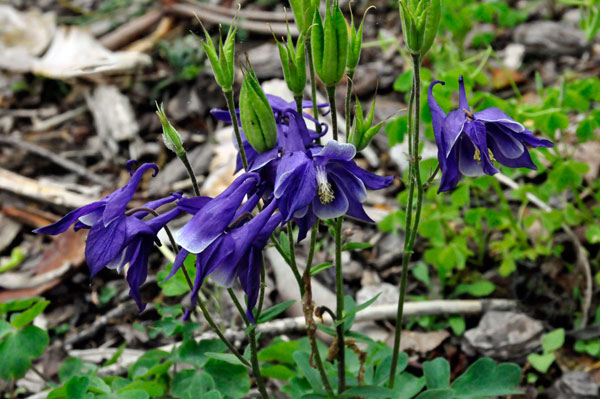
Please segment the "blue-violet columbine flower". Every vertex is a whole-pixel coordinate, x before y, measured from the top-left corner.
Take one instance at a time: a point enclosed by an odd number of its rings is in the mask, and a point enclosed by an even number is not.
[[[117,269],[120,273],[127,264],[127,280],[130,286],[130,294],[136,302],[139,308],[143,311],[144,306],[141,301],[139,288],[147,278],[147,270],[148,256],[155,242],[161,244],[156,235],[166,224],[181,212],[177,208],[146,221],[141,219],[161,206],[181,198],[181,193],[175,193],[167,197],[146,203],[141,207],[126,213],[127,206],[141,180],[142,175],[149,169],[154,169],[154,176],[158,170],[155,164],[147,163],[142,165],[132,174],[130,168],[133,162],[129,161],[127,166],[132,176],[129,182],[124,186],[100,200],[84,206],[71,212],[54,224],[34,230],[35,233],[42,234],[56,235],[62,233],[68,229],[70,225],[75,224],[75,229],[85,228],[90,230],[87,238],[85,252],[87,262],[92,278],[105,267]]]
[[[473,177],[498,173],[498,169],[494,165],[495,160],[508,167],[537,169],[528,152],[527,145],[534,147],[553,147],[553,142],[537,138],[520,123],[511,118],[498,108],[491,107],[472,114],[467,101],[462,75],[459,80],[459,109],[446,114],[437,103],[432,92],[435,85],[445,82],[435,81],[430,84],[428,95],[428,102],[432,117],[432,122],[438,149],[438,159],[442,175],[440,186],[438,192],[447,191],[455,188],[462,175]]]

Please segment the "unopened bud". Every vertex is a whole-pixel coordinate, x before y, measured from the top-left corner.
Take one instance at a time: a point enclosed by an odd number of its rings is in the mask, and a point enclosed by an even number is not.
[[[321,80],[328,86],[334,86],[341,81],[345,72],[348,52],[348,28],[343,14],[340,9],[338,0],[334,0],[333,7],[330,7],[330,0],[327,0],[327,9],[324,22],[317,8],[315,9],[314,20],[311,32],[311,49],[317,74]]]
[[[266,96],[262,90],[256,76],[251,69],[245,75],[241,88],[239,102],[240,118],[245,137],[250,144],[257,152],[262,153],[275,147],[277,140],[277,127],[273,111]]]
[[[406,45],[410,53],[423,57],[431,47],[436,36],[439,27],[441,15],[441,0],[414,0],[410,1],[400,0],[400,13],[403,33]]]
[[[177,154],[177,156],[181,156],[186,153],[183,147],[183,143],[180,135],[174,127],[170,123],[167,118],[162,103],[160,106],[156,103],[157,108],[156,112],[161,122],[163,130],[163,140],[166,147],[170,150]]]
[[[221,36],[219,38],[218,52],[206,28],[202,25],[205,35],[205,41],[200,41],[203,47],[209,60],[217,83],[224,92],[232,92],[235,75],[234,65],[235,43],[235,38],[237,30],[235,17],[230,27],[224,43]]]
[[[357,151],[360,151],[366,148],[374,136],[378,133],[385,123],[385,120],[373,126],[374,113],[375,109],[375,97],[370,110],[365,119],[360,101],[356,98],[356,107],[354,121],[352,128],[348,137],[348,142],[354,145]]]

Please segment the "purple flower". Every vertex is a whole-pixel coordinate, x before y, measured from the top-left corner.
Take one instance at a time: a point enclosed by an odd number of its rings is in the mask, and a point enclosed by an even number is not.
[[[306,152],[298,151],[284,154],[278,168],[274,194],[279,200],[279,208],[287,221],[292,218],[303,219],[309,212],[322,219],[329,219],[347,215],[366,221],[373,222],[364,211],[362,204],[366,199],[366,189],[381,189],[390,185],[393,177],[381,177],[366,171],[357,166],[353,160],[357,149],[351,144],[341,144],[335,141],[330,141],[323,147],[316,147]],[[310,214],[309,219],[314,219]]]
[[[438,149],[438,159],[442,175],[440,186],[438,192],[454,189],[463,175],[473,177],[498,173],[498,169],[494,165],[495,160],[508,167],[537,169],[529,154],[527,146],[536,147],[553,147],[553,142],[537,138],[520,123],[511,118],[498,108],[488,108],[476,113],[471,113],[467,100],[462,75],[459,80],[460,89],[459,94],[459,109],[446,114],[436,102],[432,92],[435,85],[444,82],[435,81],[430,84],[428,95],[428,102],[432,117],[432,122]]]
[[[75,224],[75,228],[85,228],[90,230],[87,238],[85,252],[87,262],[92,278],[105,267],[117,269],[120,273],[128,263],[127,280],[130,286],[130,293],[142,311],[144,307],[141,301],[139,289],[147,277],[147,268],[148,256],[155,242],[161,244],[156,235],[166,224],[181,212],[178,208],[146,221],[141,219],[161,206],[181,198],[181,193],[175,193],[167,197],[144,204],[138,211],[128,214],[126,209],[145,171],[153,169],[155,173],[159,170],[155,164],[148,163],[142,165],[133,173],[129,182],[124,186],[100,200],[77,209],[71,212],[54,224],[34,230],[35,233],[54,235],[59,234],[67,230],[70,225]],[[128,170],[132,164],[131,160],[128,164]]]
[[[259,182],[259,176],[255,173],[245,173],[237,178],[225,191],[213,199],[206,202],[198,212],[196,212],[192,219],[187,223],[176,233],[175,240],[184,249],[190,253],[201,253],[211,245],[219,236],[223,234],[228,227],[239,215],[252,210],[256,204],[257,200],[248,211],[244,211],[240,214],[238,209],[246,196],[252,196],[257,190]]]
[[[275,199],[256,216],[241,226],[229,226],[222,233],[197,255],[196,262],[196,272],[194,286],[191,296],[192,306],[196,303],[199,290],[206,277],[210,275],[212,279],[220,285],[226,287],[231,287],[236,278],[239,278],[241,285],[247,295],[247,317],[253,322],[252,310],[256,302],[259,290],[260,280],[260,271],[262,259],[262,251],[272,233],[283,221],[280,213],[273,214],[277,208],[277,203]],[[171,271],[167,279],[173,276],[182,265],[189,252],[183,248],[177,255]],[[244,221],[243,215],[246,214],[238,212],[242,218],[238,217],[234,222]],[[189,317],[189,310],[183,318]],[[249,204],[246,209],[251,209]],[[240,209],[244,208],[245,203]],[[246,202],[254,202],[250,200]]]

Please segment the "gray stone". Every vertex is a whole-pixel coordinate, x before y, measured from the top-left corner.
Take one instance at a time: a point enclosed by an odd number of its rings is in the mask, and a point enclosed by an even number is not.
[[[539,56],[548,58],[566,55],[579,56],[587,49],[588,45],[585,35],[581,30],[568,24],[551,21],[538,21],[519,25],[515,30],[514,35],[515,42],[525,45],[527,55]]]
[[[531,318],[524,314],[510,311],[488,311],[481,320],[478,326],[465,332],[463,342],[463,350],[470,355],[478,354],[501,360],[521,360],[540,346],[540,342],[544,329],[541,322]]]
[[[283,74],[278,49],[276,45],[268,42],[252,49],[248,52],[248,58],[257,77],[261,80],[275,78],[282,78]]]
[[[388,283],[382,282],[382,283],[362,287],[356,294],[356,303],[359,304],[363,303],[371,299],[376,295],[380,294],[376,301],[370,306],[390,304],[396,304],[398,300],[399,290],[396,286]]]
[[[594,399],[599,397],[599,389],[597,384],[593,380],[589,374],[581,371],[573,371],[565,374],[559,379],[554,384],[548,391],[549,397],[553,399]]]

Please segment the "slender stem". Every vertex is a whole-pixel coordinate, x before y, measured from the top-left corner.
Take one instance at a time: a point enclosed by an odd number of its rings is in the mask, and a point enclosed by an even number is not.
[[[222,92],[226,99],[227,104],[232,121],[233,126],[239,150],[243,165],[245,170],[248,170],[248,163],[242,141],[238,123],[233,93],[233,91]]]
[[[261,373],[260,372],[260,366],[258,361],[257,350],[257,346],[256,333],[254,328],[251,328],[249,332],[249,336],[251,355],[251,359],[252,367],[257,386],[260,393],[263,399],[269,399],[269,396],[266,390],[265,384]]]
[[[345,107],[346,129],[346,141],[350,136],[351,122],[351,118],[350,114],[351,110],[351,100],[353,83],[354,71],[347,71],[347,89],[345,101]]]
[[[47,384],[50,382],[48,378],[44,375],[32,364],[31,366],[31,370],[36,374],[42,379],[43,379],[46,384]]]
[[[271,237],[271,241],[279,253],[286,262],[291,268],[299,287],[303,286],[302,282],[302,278],[296,266],[296,263],[291,260],[290,256],[288,256],[278,240],[272,235]]]
[[[250,348],[250,353],[251,365],[258,389],[263,399],[268,399],[269,396],[266,390],[263,378],[260,370],[260,366],[258,360],[255,326],[251,325],[250,321],[247,317],[243,308],[232,288],[228,288],[228,292],[237,309],[247,326],[251,326],[248,333]]]
[[[307,40],[305,49],[307,55],[309,72],[310,77],[311,91],[311,96],[313,107],[313,115],[317,123],[315,127],[317,133],[321,133],[321,127],[319,123],[319,113],[317,100],[316,77],[315,69],[314,64],[311,47],[310,40]]]
[[[250,321],[247,317],[243,308],[240,302],[232,288],[228,288],[227,291],[231,298],[235,306],[243,319],[246,326],[250,325]]]
[[[194,192],[196,196],[200,196],[200,191],[198,183],[195,174],[191,165],[189,161],[186,153],[184,152],[183,154],[179,156],[180,161],[181,160],[185,167],[191,180]]]
[[[303,276],[305,290],[302,297],[303,303],[303,311],[306,323],[307,333],[311,347],[312,358],[314,358],[318,370],[324,387],[329,396],[333,396],[334,394],[331,385],[324,368],[322,359],[319,352],[315,334],[317,329],[313,316],[314,310],[314,303],[312,299],[311,274],[311,270],[316,246],[316,241],[318,233],[319,220],[318,219],[311,229],[311,236],[309,252],[305,270]]]
[[[400,290],[398,299],[396,325],[392,362],[388,383],[390,390],[394,385],[401,340],[403,310],[406,293],[408,270],[408,266],[412,253],[419,222],[423,195],[423,188],[420,175],[419,166],[419,138],[420,106],[420,56],[413,54],[413,81],[409,103],[409,127],[408,131],[409,135],[409,155],[410,159],[409,180],[409,195],[406,214],[404,253],[402,259],[402,272]],[[412,221],[413,205],[413,201],[415,186],[417,186],[417,200],[414,218],[414,222]],[[415,123],[413,125],[413,112],[414,114]]]
[[[304,285],[300,274],[298,269],[296,260],[295,255],[295,245],[293,231],[293,226],[291,221],[287,223],[287,230],[288,240],[290,251],[290,266],[298,283],[301,295],[302,297],[304,294]]]
[[[261,269],[260,284],[259,299],[257,308],[256,319],[258,320],[262,311],[263,306],[264,302],[264,296],[266,284],[265,279],[265,265],[264,256],[265,255],[261,256]]]
[[[338,141],[338,137],[337,114],[336,105],[335,90],[335,86],[327,86],[327,93],[330,107],[332,123],[331,129],[332,127],[333,140]]]
[[[303,115],[303,99],[302,95],[295,95],[294,97],[298,114]]]
[[[335,230],[335,257],[336,279],[336,291],[337,307],[336,312],[337,320],[341,320],[344,316],[343,314],[344,310],[343,278],[342,273],[342,229],[343,217],[339,217],[336,221]],[[337,329],[338,351],[338,394],[341,394],[345,389],[345,345],[343,325],[342,323]]]

